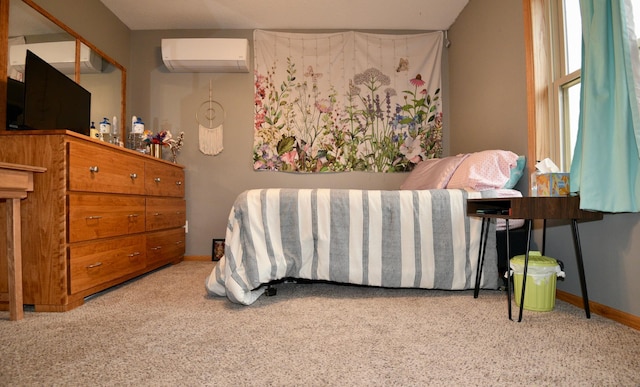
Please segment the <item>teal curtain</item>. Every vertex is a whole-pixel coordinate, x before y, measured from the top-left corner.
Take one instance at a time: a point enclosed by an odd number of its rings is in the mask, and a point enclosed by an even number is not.
[[[640,95],[640,63],[633,25],[633,17],[630,0],[581,0],[582,32],[583,49],[581,79],[581,109],[577,139],[571,169],[571,190],[581,195],[581,208],[606,212],[638,212],[640,203],[640,117],[638,103]]]

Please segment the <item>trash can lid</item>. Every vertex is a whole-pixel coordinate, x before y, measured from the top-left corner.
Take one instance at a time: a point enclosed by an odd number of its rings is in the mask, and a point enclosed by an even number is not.
[[[557,260],[553,258],[541,255],[540,251],[530,251],[529,256],[528,267],[554,267],[558,265]],[[524,265],[525,259],[525,255],[518,255],[510,259],[511,263],[518,265]]]

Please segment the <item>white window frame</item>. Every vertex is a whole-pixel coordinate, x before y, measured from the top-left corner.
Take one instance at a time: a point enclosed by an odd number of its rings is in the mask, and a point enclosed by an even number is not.
[[[568,90],[572,86],[579,84],[581,80],[581,70],[579,69],[567,74],[567,56],[565,47],[564,0],[559,1],[553,0],[544,0],[549,12],[549,36],[551,41],[549,44],[552,50],[550,69],[551,75],[549,89],[549,108],[551,120],[549,134],[549,157],[557,163],[561,170],[568,172],[570,169],[573,150],[571,140]]]

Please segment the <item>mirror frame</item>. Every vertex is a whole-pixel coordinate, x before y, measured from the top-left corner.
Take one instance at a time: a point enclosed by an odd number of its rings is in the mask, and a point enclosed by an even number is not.
[[[61,21],[32,0],[20,0],[22,1],[73,37],[75,38],[76,53],[75,54],[75,72],[74,79],[76,83],[80,84],[80,47],[83,43],[99,55],[105,60],[121,71],[121,82],[120,86],[121,90],[120,122],[124,123],[126,114],[126,68],[120,64],[92,43],[88,41]],[[7,85],[6,80],[8,72],[7,66],[8,60],[8,32],[10,0],[0,0],[0,24],[4,27],[0,29],[0,62],[5,64],[0,66],[0,95],[6,96],[6,89]],[[6,102],[0,103],[0,130],[6,130]],[[120,131],[120,138],[125,138],[125,125],[121,125],[119,129]],[[5,101],[3,97],[0,101]]]
[[[7,77],[8,71],[7,67],[8,61],[8,29],[10,0],[0,0],[0,63],[3,63],[0,66],[0,131],[6,131],[6,113]]]

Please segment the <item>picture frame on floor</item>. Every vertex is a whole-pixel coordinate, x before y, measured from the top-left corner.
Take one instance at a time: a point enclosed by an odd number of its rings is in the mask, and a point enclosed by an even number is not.
[[[224,256],[225,248],[225,239],[213,239],[212,242],[212,261],[218,261]]]

